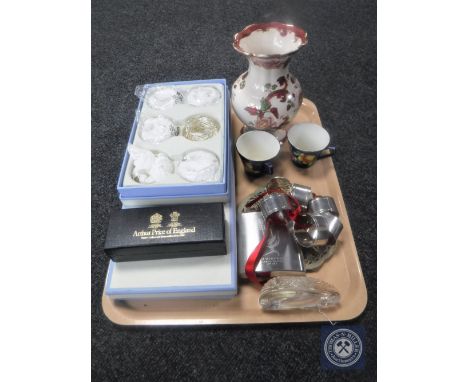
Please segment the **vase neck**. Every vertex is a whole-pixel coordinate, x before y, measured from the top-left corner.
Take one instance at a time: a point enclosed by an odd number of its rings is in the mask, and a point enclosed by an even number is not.
[[[278,77],[280,77],[289,71],[288,65],[290,58],[288,57],[274,58],[267,59],[263,58],[249,57],[249,66],[248,70],[249,76],[253,76],[259,82],[264,83],[275,82]]]

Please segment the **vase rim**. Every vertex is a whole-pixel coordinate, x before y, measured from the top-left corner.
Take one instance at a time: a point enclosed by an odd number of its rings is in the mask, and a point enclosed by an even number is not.
[[[250,57],[267,58],[279,58],[288,56],[296,52],[308,43],[308,35],[303,29],[295,25],[278,22],[267,22],[263,23],[258,23],[250,24],[234,35],[233,40],[233,46],[236,51],[242,54]],[[258,31],[266,32],[272,29],[276,30],[280,33],[281,37],[286,37],[289,33],[293,33],[295,37],[295,42],[298,38],[300,40],[300,44],[295,45],[292,49],[281,53],[258,53],[246,50],[240,46],[241,40],[250,36],[253,32]]]

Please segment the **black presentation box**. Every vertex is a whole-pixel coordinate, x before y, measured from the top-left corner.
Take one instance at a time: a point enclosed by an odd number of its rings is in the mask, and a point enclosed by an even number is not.
[[[225,239],[224,214],[222,203],[209,203],[209,204],[162,206],[147,208],[124,209],[113,212],[110,219],[104,250],[109,257],[115,262],[201,256],[222,255],[227,254]]]

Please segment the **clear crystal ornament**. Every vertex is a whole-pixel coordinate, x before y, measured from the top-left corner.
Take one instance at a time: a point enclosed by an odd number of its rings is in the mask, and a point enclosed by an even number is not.
[[[187,103],[193,106],[207,106],[212,105],[218,102],[221,98],[221,94],[216,88],[209,86],[198,86],[200,87],[195,87],[189,90],[187,96]]]
[[[158,86],[148,89],[145,97],[146,103],[152,108],[158,110],[164,110],[172,107],[176,104],[182,102],[183,98],[181,94],[173,87]]]
[[[303,276],[278,276],[270,279],[263,287],[260,293],[259,302],[261,306],[264,310],[271,310],[275,311],[280,310],[303,309],[324,309],[333,307],[340,303],[340,293],[331,285],[323,281],[314,278]]]
[[[141,139],[146,142],[153,144],[158,144],[174,136],[178,135],[178,128],[173,120],[165,116],[161,115],[156,115],[158,116],[151,117],[144,120],[139,130],[139,134]]]
[[[213,118],[209,116],[201,114],[191,116],[185,119],[183,123],[182,130],[182,135],[186,138],[192,141],[199,141],[206,140],[212,137],[219,132],[220,128],[220,124]]]

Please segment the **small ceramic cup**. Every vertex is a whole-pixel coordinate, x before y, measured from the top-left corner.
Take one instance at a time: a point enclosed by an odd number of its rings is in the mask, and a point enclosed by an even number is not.
[[[241,158],[244,165],[245,172],[250,175],[256,176],[269,175],[273,175],[273,162],[280,150],[280,143],[273,135],[265,131],[253,130],[240,135],[236,142],[236,148]]]
[[[324,128],[319,125],[311,123],[300,123],[292,126],[288,131],[287,136],[291,151],[291,159],[296,166],[304,168],[310,167],[319,159],[333,155],[336,150],[334,146],[330,146],[330,137],[328,132]]]

